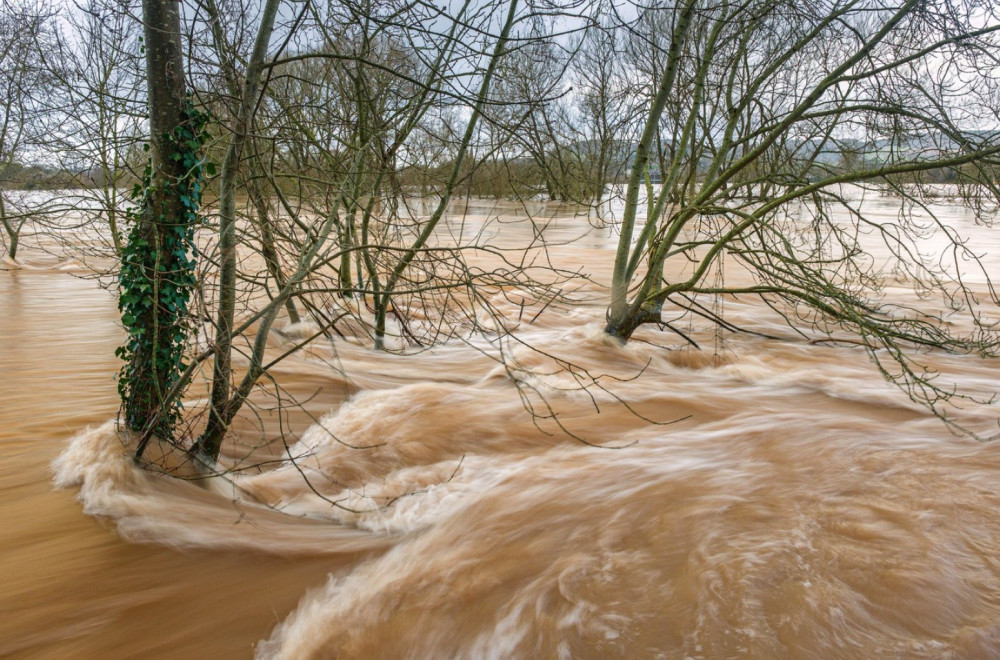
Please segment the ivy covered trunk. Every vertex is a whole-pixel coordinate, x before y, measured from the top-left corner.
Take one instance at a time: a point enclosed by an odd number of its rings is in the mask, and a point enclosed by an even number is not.
[[[119,378],[123,420],[128,429],[143,433],[146,440],[152,434],[171,440],[179,417],[178,397],[172,392],[184,368],[183,355],[188,326],[187,304],[194,286],[193,233],[201,192],[201,162],[197,154],[203,141],[203,119],[191,106],[186,97],[180,36],[179,4],[174,0],[143,0],[149,109],[150,159],[142,184],[132,192],[138,205],[132,216],[131,230],[121,256],[119,309],[129,339],[117,352],[125,362]],[[144,446],[143,442],[135,454],[140,457]]]

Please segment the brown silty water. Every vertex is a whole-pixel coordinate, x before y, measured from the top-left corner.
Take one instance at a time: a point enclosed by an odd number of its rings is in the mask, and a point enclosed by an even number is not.
[[[580,218],[565,218],[548,231],[583,238],[549,250],[553,261],[595,276],[571,289],[572,305],[507,295],[494,301],[518,341],[506,344],[506,367],[486,339],[458,341],[412,355],[386,355],[358,342],[339,340],[283,362],[273,375],[288,392],[308,401],[303,407],[263,415],[264,436],[287,429],[296,463],[219,478],[207,488],[138,469],[125,457],[111,420],[116,410],[113,349],[121,339],[112,298],[92,283],[51,269],[0,272],[0,476],[3,525],[0,534],[0,655],[18,658],[116,657],[409,658],[753,658],[994,657],[1000,654],[1000,445],[959,436],[884,380],[856,345],[812,344],[792,337],[765,308],[749,299],[719,300],[729,320],[785,340],[745,335],[718,336],[703,320],[682,320],[704,350],[685,349],[679,336],[646,328],[624,348],[601,335],[612,237],[606,230],[583,231]],[[996,391],[998,362],[957,355],[928,356],[965,391]],[[957,413],[967,428],[995,434],[996,411],[969,403]],[[510,216],[496,239],[514,244],[524,227]],[[250,418],[237,441],[257,442]]]

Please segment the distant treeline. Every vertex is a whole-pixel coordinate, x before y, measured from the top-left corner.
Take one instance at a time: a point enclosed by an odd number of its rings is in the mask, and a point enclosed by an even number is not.
[[[100,187],[104,185],[103,177],[89,170],[73,171],[68,169],[34,164],[24,165],[16,162],[7,165],[0,173],[0,189],[9,190],[46,190],[69,189],[87,189]],[[130,185],[135,178],[129,170],[115,177],[118,185]]]

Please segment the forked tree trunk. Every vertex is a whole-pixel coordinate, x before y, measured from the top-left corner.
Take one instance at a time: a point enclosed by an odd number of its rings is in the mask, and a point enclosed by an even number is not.
[[[262,70],[279,5],[279,0],[267,0],[262,12],[260,25],[244,77],[233,129],[222,168],[220,184],[219,235],[220,264],[218,306],[216,317],[215,352],[209,418],[205,430],[190,451],[212,461],[218,458],[224,437],[233,418],[242,403],[244,395],[232,392],[232,349],[236,296],[237,241],[236,236],[236,193],[244,148],[247,142],[260,87]]]
[[[638,327],[646,323],[661,323],[661,317],[662,305],[658,303],[651,303],[639,306],[633,305],[628,307],[616,316],[608,314],[604,332],[608,335],[623,343],[627,342]]]

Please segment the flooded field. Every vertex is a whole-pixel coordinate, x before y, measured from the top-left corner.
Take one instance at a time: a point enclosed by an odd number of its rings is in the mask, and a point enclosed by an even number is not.
[[[63,273],[46,256],[33,268],[0,270],[0,656],[15,658],[694,658],[992,657],[1000,654],[1000,446],[959,435],[884,379],[857,345],[805,342],[750,297],[720,300],[728,320],[776,338],[722,333],[696,317],[677,322],[703,349],[694,351],[676,334],[645,328],[624,348],[602,336],[613,233],[569,216],[548,227],[553,236],[582,237],[549,250],[559,265],[591,275],[568,291],[569,302],[495,300],[514,332],[501,364],[494,342],[471,337],[412,355],[388,355],[358,341],[320,342],[309,355],[285,360],[273,373],[279,385],[306,402],[302,408],[246,421],[245,441],[286,429],[294,463],[233,474],[206,488],[139,469],[125,456],[111,420],[117,412],[115,347],[122,339],[113,297],[75,269]],[[1000,361],[931,353],[925,357],[965,391],[985,395],[997,389]],[[963,425],[987,437],[997,432],[995,408],[969,402],[954,412]],[[513,216],[496,230],[499,242],[524,230]],[[997,245],[996,230],[978,228],[984,248]]]

